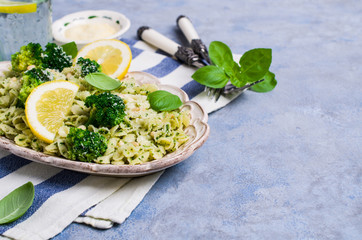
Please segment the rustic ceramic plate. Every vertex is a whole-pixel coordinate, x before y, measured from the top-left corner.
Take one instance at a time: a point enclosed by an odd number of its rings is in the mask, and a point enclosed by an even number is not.
[[[163,158],[142,164],[138,165],[115,165],[90,163],[74,161],[41,153],[34,150],[18,146],[12,141],[4,137],[0,137],[0,148],[4,149],[18,156],[37,162],[57,167],[91,174],[122,177],[139,176],[150,174],[170,167],[185,160],[193,154],[208,138],[210,129],[207,123],[208,117],[207,113],[203,110],[201,106],[195,102],[189,100],[187,94],[179,88],[169,85],[161,85],[156,77],[146,73],[140,72],[131,72],[125,77],[133,77],[138,83],[154,83],[158,85],[160,89],[168,91],[179,96],[184,104],[182,107],[188,109],[191,114],[191,121],[190,126],[185,130],[191,139],[175,152],[165,155]],[[0,61],[0,72],[7,68],[6,63]]]

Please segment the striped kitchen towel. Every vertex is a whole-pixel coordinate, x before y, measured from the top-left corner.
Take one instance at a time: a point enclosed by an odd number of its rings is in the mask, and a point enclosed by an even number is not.
[[[85,223],[97,228],[110,228],[115,223],[121,224],[141,201],[163,172],[137,178],[120,178],[96,176],[53,167],[33,162],[8,153],[0,149],[0,200],[14,189],[29,181],[35,185],[35,197],[32,206],[22,217],[11,223],[0,226],[0,236],[16,239],[48,239],[56,235],[73,222]],[[131,46],[133,58],[129,71],[143,71],[154,75],[160,79],[160,83],[174,85],[184,90],[192,100],[197,101],[209,113],[224,106],[237,96],[227,98],[222,96],[217,103],[211,102],[203,91],[204,87],[191,79],[195,69],[181,64],[172,58],[161,53],[157,50],[142,42],[122,39]]]

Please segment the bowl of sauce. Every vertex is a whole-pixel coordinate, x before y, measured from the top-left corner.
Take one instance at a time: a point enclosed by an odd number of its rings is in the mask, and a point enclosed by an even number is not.
[[[65,16],[52,24],[52,32],[54,39],[57,44],[63,44],[74,41],[77,45],[80,48],[89,43],[101,39],[118,39],[130,28],[130,20],[122,14],[117,12],[106,10],[90,10],[86,11],[76,12]]]

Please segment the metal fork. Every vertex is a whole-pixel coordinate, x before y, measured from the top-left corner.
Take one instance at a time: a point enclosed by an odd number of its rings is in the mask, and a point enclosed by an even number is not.
[[[202,48],[203,60],[201,59],[199,55],[195,53],[193,49],[180,45],[168,38],[151,28],[147,26],[143,26],[138,29],[137,33],[139,38],[144,41],[164,51],[177,59],[182,62],[188,65],[193,67],[200,68],[207,65],[210,61],[207,56],[208,56],[206,47]],[[237,88],[231,84],[227,84],[224,88],[220,88],[216,89],[215,88],[205,87],[205,91],[211,100],[215,97],[215,103],[219,99],[222,94],[227,95],[241,92],[255,84],[261,82],[257,80],[257,82],[247,85],[241,88]]]
[[[211,64],[211,61],[208,52],[207,48],[199,36],[190,19],[184,15],[180,15],[176,21],[177,25],[185,36],[194,52],[200,56],[207,64]],[[238,88],[229,83],[223,88],[217,88],[205,87],[204,90],[211,101],[213,98],[216,103],[221,95],[227,95],[236,93],[240,93],[244,91],[254,85],[265,80],[261,78],[261,80],[248,84],[240,88]]]
[[[190,19],[183,15],[181,15],[177,18],[176,23],[177,25],[185,36],[194,52],[200,56],[207,64],[211,64],[211,62],[210,57],[209,57],[207,48],[199,36]],[[215,98],[215,102],[217,102],[224,90],[224,88],[215,88],[207,87],[207,85],[204,89],[207,95],[211,100]]]

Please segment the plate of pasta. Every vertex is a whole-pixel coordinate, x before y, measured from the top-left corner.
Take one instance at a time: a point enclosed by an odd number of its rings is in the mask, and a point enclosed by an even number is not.
[[[86,124],[90,117],[90,108],[85,105],[85,99],[93,94],[99,94],[101,91],[87,85],[79,74],[79,66],[66,67],[61,71],[48,70],[53,79],[62,79],[76,83],[80,86],[72,105],[69,113],[64,120],[63,124],[57,132],[53,142],[47,143],[37,138],[29,128],[24,112],[24,108],[19,107],[18,98],[21,87],[21,77],[9,71],[11,64],[7,62],[0,62],[0,148],[8,151],[15,155],[37,162],[65,169],[97,175],[124,177],[132,177],[145,175],[166,169],[185,160],[193,154],[208,138],[210,129],[207,123],[208,115],[198,103],[190,100],[184,91],[174,86],[161,84],[157,78],[147,73],[141,72],[129,72],[122,81],[122,86],[110,92],[122,98],[125,105],[125,115],[120,123],[112,127],[102,127]],[[101,135],[106,139],[107,146],[102,155],[94,158],[90,161],[81,161],[73,157],[69,143],[69,135],[72,129],[88,130]],[[151,108],[147,96],[157,90],[163,90],[178,96],[182,102],[182,106],[172,111],[156,111]]]

